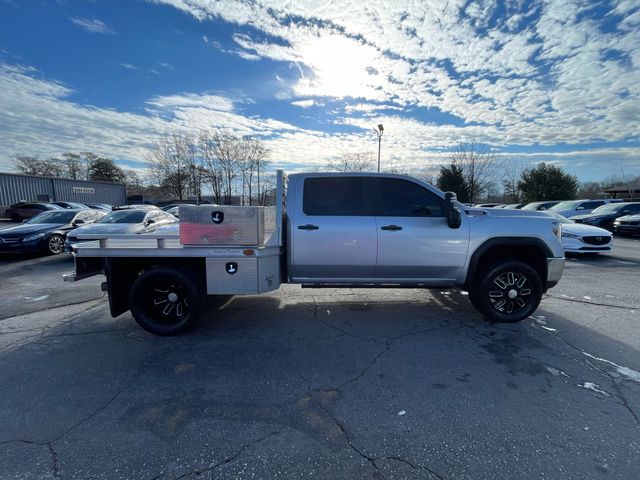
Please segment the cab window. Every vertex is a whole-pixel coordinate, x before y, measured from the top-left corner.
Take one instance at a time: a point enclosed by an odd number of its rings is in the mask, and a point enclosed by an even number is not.
[[[303,209],[305,215],[314,216],[362,216],[371,215],[371,209],[367,201],[367,177],[312,177],[304,180]]]
[[[377,216],[429,217],[443,217],[442,199],[427,189],[413,182],[401,179],[391,178],[376,178],[374,181],[374,196]]]

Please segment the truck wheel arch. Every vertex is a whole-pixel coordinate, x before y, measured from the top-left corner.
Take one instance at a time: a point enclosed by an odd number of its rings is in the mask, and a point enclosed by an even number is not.
[[[160,266],[174,269],[190,276],[202,285],[206,284],[204,258],[163,258],[161,262],[153,258],[134,258],[121,257],[117,258],[105,258],[104,271],[107,278],[107,289],[111,314],[114,318],[126,312],[130,309],[129,293],[136,279],[147,270]]]
[[[554,256],[552,252],[543,240],[536,238],[512,237],[495,237],[486,241],[475,250],[470,260],[466,278],[464,284],[464,290],[470,290],[474,285],[478,274],[485,271],[497,262],[509,259],[518,260],[527,264],[534,268],[540,277],[542,283],[544,286],[547,276],[547,270],[546,259]]]

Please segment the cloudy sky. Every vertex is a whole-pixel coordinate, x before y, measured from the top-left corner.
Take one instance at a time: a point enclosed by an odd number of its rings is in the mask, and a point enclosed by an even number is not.
[[[93,151],[114,158],[125,167],[144,168],[145,152],[152,142],[167,131],[219,129],[260,138],[268,144],[274,165],[293,171],[318,166],[347,152],[378,151],[373,125],[384,124],[382,163],[417,172],[427,165],[444,161],[459,142],[489,143],[502,157],[555,162],[583,180],[601,179],[623,168],[640,174],[640,0],[598,1],[540,1],[482,2],[447,0],[411,1],[293,1],[137,0],[58,1],[0,0],[0,170],[10,170],[14,155],[56,156],[65,151]]]

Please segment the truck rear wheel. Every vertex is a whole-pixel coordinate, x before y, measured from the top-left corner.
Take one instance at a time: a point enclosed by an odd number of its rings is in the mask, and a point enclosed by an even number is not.
[[[543,291],[542,282],[537,271],[525,263],[517,261],[506,261],[496,265],[485,275],[479,278],[470,296],[473,305],[488,318],[494,321],[511,323],[520,321],[531,315],[537,308],[541,300]]]
[[[136,278],[130,291],[129,302],[131,312],[137,323],[144,329],[154,334],[165,336],[176,335],[189,329],[197,322],[201,301],[200,291],[188,275],[178,269],[167,267],[153,267]]]

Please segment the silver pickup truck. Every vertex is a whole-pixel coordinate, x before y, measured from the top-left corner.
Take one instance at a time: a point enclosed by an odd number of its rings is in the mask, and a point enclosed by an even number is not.
[[[275,207],[183,206],[180,211],[179,233],[143,235],[108,235],[73,246],[76,272],[65,276],[65,280],[74,281],[100,273],[105,273],[111,313],[115,317],[129,310],[142,328],[159,335],[172,335],[184,331],[197,322],[205,295],[258,294],[279,288],[282,283],[296,283],[308,288],[441,288],[456,287],[468,291],[471,303],[489,319],[501,322],[515,322],[526,318],[536,310],[544,292],[558,283],[564,267],[560,223],[541,212],[513,210],[468,208],[458,203],[454,194],[445,193],[417,179],[399,175],[360,173],[315,173],[286,175],[278,171]]]

